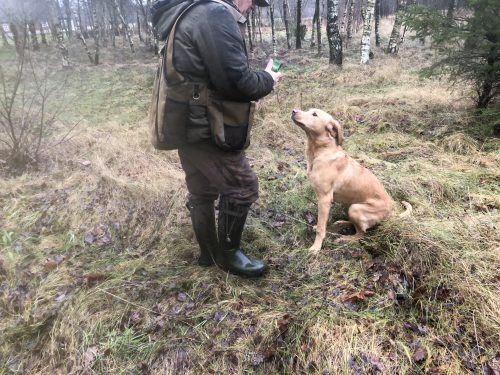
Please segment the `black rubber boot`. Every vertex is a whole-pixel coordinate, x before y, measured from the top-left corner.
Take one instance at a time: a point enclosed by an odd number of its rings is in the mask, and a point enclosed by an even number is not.
[[[238,205],[228,202],[226,198],[221,197],[219,204],[218,231],[219,240],[220,260],[217,261],[223,269],[234,274],[249,277],[254,277],[261,276],[265,269],[265,265],[263,261],[247,256],[240,247],[240,243],[242,234],[245,224],[249,208],[246,206]]]
[[[218,252],[218,243],[215,220],[214,201],[198,200],[190,197],[186,205],[190,212],[192,224],[200,249],[200,256],[197,263],[201,266],[207,267],[215,264],[215,258]]]

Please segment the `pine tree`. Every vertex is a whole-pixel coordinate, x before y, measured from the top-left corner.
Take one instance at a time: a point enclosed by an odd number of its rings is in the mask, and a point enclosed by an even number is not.
[[[417,38],[432,37],[433,47],[439,50],[441,58],[424,72],[430,75],[448,75],[452,81],[474,82],[477,95],[476,100],[476,108],[486,108],[500,93],[500,24],[499,20],[500,4],[499,0],[468,0],[465,5],[467,9],[457,19],[451,18],[433,9],[423,6],[411,6],[403,22],[410,28],[414,30]]]

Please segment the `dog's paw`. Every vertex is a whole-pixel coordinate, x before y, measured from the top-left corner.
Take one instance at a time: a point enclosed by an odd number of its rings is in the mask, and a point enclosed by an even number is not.
[[[310,252],[314,253],[318,253],[321,249],[321,245],[317,246],[318,245],[312,245],[309,249]]]

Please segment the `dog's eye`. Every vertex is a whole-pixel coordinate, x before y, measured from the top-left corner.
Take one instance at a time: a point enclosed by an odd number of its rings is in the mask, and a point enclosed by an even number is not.
[[[318,116],[316,112],[313,112],[312,115],[316,117]]]

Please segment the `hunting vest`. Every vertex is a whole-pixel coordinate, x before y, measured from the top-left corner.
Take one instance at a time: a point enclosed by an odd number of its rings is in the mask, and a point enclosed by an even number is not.
[[[200,141],[195,137],[190,137],[191,132],[196,134],[196,129],[210,129],[211,139],[219,148],[230,151],[239,151],[248,147],[255,109],[255,102],[239,102],[227,100],[220,97],[215,91],[210,89],[208,81],[189,81],[175,69],[173,56],[175,35],[178,23],[193,7],[204,2],[196,1],[184,9],[175,22],[160,53],[160,58],[153,88],[153,95],[150,111],[150,137],[153,145],[156,149],[165,150],[177,149],[183,145]],[[236,9],[229,4],[221,0],[208,0],[225,6],[239,26],[246,54],[246,49],[244,36],[246,18]]]

